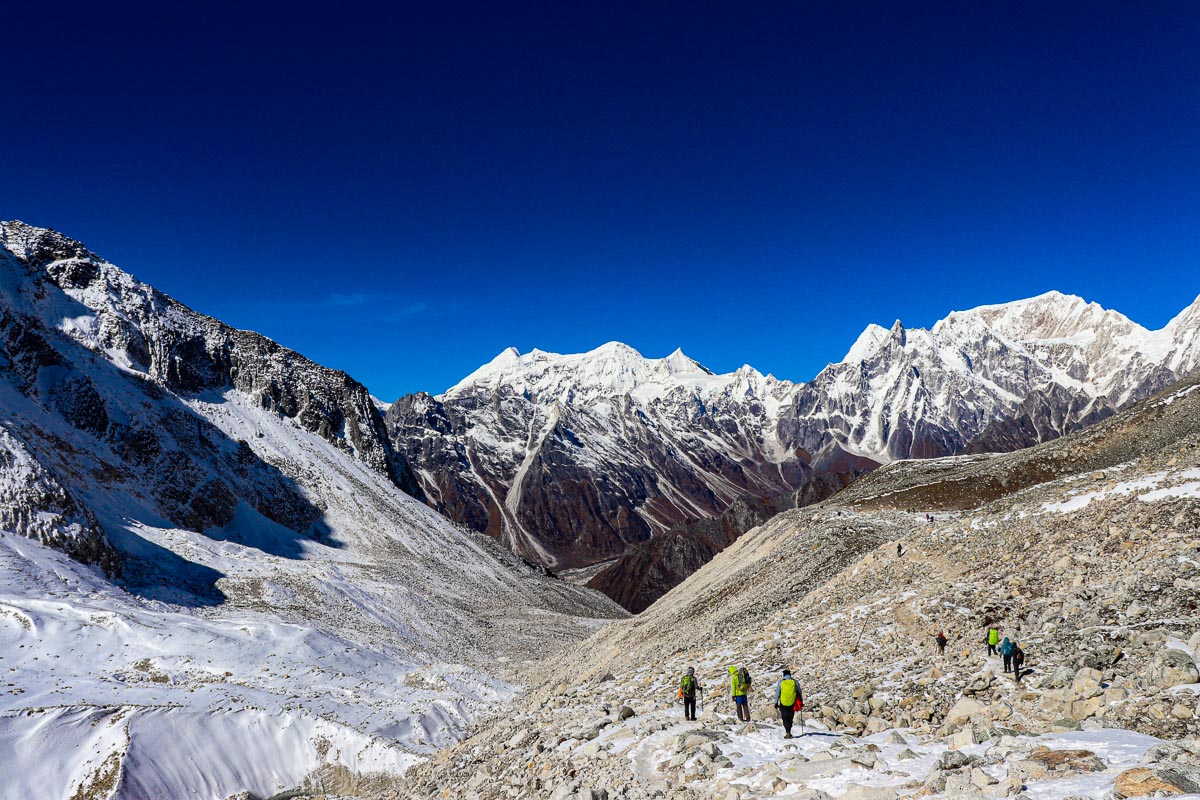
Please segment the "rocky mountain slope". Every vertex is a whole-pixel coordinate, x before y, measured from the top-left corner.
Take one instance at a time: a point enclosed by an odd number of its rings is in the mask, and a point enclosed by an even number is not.
[[[398,450],[417,467],[417,478],[431,505],[452,518],[498,538],[520,554],[557,569],[581,567],[605,560],[684,521],[717,516],[742,496],[776,497],[813,482],[815,473],[806,461],[781,445],[772,427],[791,386],[746,367],[728,375],[715,375],[678,351],[664,359],[646,359],[627,346],[613,342],[589,353],[565,356],[536,351],[522,356],[511,348],[438,398],[420,394],[399,399],[387,412],[387,425]],[[845,481],[872,465],[850,460],[835,474]]]
[[[463,798],[753,798],[892,800],[901,797],[992,798],[1112,798],[1200,794],[1200,379],[1189,379],[1086,430],[1020,452],[891,463],[821,504],[785,512],[746,534],[638,617],[614,623],[544,667],[529,696],[468,740],[410,771],[408,782],[366,797],[440,797],[452,785]],[[791,667],[805,688],[807,737],[784,741],[771,690],[783,667]],[[989,624],[1021,644],[1028,659],[1019,684],[982,645]],[[754,723],[736,723],[726,689],[728,665],[745,664],[755,677],[751,698]],[[685,723],[674,696],[678,678],[690,665],[708,690],[699,720]],[[950,645],[939,655],[933,636],[945,630]]]
[[[744,530],[729,523],[751,518],[737,512],[726,517],[716,538],[690,523],[720,517],[737,502],[764,501],[781,508],[821,499],[882,462],[974,452],[1010,451],[1052,439],[1096,422],[1200,368],[1200,298],[1160,331],[1148,331],[1119,313],[1054,292],[1027,300],[952,313],[928,330],[869,326],[842,359],[805,384],[790,384],[747,368],[717,376],[678,351],[664,359],[648,359],[616,342],[578,356],[506,351],[441,396],[411,395],[391,405],[386,422],[396,448],[418,468],[416,478],[432,506],[455,520],[498,538],[524,556],[557,569],[582,567],[612,560],[589,584],[639,611]]]
[[[162,798],[189,795],[223,798],[243,790],[269,797],[319,764],[394,773],[460,734],[479,708],[511,692],[501,677],[526,659],[575,642],[623,611],[600,595],[547,577],[487,537],[462,529],[402,491],[409,472],[389,446],[381,418],[365,389],[343,373],[321,367],[255,333],[238,331],[184,307],[58,233],[17,223],[0,223],[0,654],[0,797]]]

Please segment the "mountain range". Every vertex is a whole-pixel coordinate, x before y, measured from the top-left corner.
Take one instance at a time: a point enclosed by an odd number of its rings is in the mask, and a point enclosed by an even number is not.
[[[271,796],[314,774],[396,774],[459,737],[528,679],[531,661],[556,652],[591,659],[585,637],[614,620],[645,607],[732,544],[730,550],[672,600],[615,632],[663,630],[687,640],[679,610],[720,595],[714,576],[738,581],[739,602],[753,612],[786,605],[790,585],[771,579],[771,595],[753,575],[782,575],[799,511],[873,471],[820,514],[824,549],[808,566],[836,571],[882,541],[920,533],[917,515],[871,521],[867,538],[840,517],[857,502],[898,515],[909,507],[961,510],[992,502],[988,524],[1001,524],[1006,494],[1045,480],[1077,481],[1081,470],[1170,470],[1180,482],[1196,477],[1174,436],[1194,437],[1194,384],[1053,448],[1006,460],[977,455],[927,461],[927,457],[1024,448],[1110,417],[1200,366],[1200,298],[1160,331],[1148,331],[1115,312],[1060,293],[952,314],[928,330],[870,326],[840,361],[806,384],[782,381],[748,367],[718,376],[681,352],[652,360],[617,342],[577,356],[507,350],[442,395],[411,394],[381,410],[362,384],[262,337],[195,312],[53,230],[0,222],[0,645],[9,677],[0,692],[0,779],[12,795],[153,798],[179,794]],[[1081,500],[1066,482],[1043,501],[1069,512]],[[1116,429],[1120,446],[1096,462],[1097,447]],[[947,527],[921,546],[934,558],[941,537],[959,535]],[[643,634],[625,655],[663,647]],[[1054,534],[1054,559],[1075,542]],[[1163,526],[1188,520],[1164,506]]]
[[[952,313],[929,329],[869,325],[840,362],[830,364],[808,383],[791,383],[746,367],[719,376],[679,351],[655,360],[615,341],[583,354],[522,353],[510,348],[439,396],[417,393],[400,398],[386,413],[387,430],[430,504],[445,515],[499,539],[521,555],[556,569],[572,570],[637,612],[747,529],[785,508],[822,499],[878,465],[904,459],[1020,449],[1087,426],[1195,371],[1200,364],[1200,297],[1161,330],[1149,331],[1120,314],[1074,296],[1053,292],[1029,299]],[[695,522],[708,519],[725,520],[699,534]]]

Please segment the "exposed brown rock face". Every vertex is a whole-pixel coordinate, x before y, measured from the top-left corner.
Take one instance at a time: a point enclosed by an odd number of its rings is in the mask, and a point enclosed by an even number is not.
[[[419,394],[399,399],[387,412],[387,424],[395,446],[410,463],[419,464],[422,488],[432,506],[455,519],[501,539],[520,554],[557,569],[582,567],[606,560],[681,523],[720,515],[741,498],[774,498],[812,483],[816,474],[800,454],[780,453],[765,407],[776,405],[786,384],[746,369],[728,376],[715,376],[679,352],[666,359],[645,359],[624,345],[610,344],[583,357],[506,353],[440,398]]]
[[[676,586],[748,531],[783,511],[817,502],[836,492],[868,470],[863,466],[860,472],[821,475],[796,491],[780,497],[764,499],[749,497],[738,500],[719,516],[686,522],[631,548],[587,582],[587,586],[603,592],[634,613],[643,611],[664,594]]]

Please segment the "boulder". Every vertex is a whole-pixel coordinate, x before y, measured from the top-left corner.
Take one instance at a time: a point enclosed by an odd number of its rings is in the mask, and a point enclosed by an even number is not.
[[[1200,682],[1200,671],[1191,655],[1181,650],[1171,648],[1167,648],[1159,651],[1151,661],[1145,672],[1145,679],[1149,685],[1160,688],[1170,688],[1176,686]]]
[[[834,758],[819,761],[815,760],[791,765],[787,768],[780,771],[780,777],[789,784],[799,784],[818,777],[832,775],[855,766],[849,758]]]
[[[956,727],[968,723],[974,718],[983,715],[986,710],[983,704],[966,697],[962,697],[947,711],[946,724]]]
[[[1108,767],[1093,752],[1081,749],[1075,750],[1054,750],[1044,747],[1038,747],[1027,756],[1027,760],[1041,764],[1048,772],[1059,774],[1074,774],[1084,772],[1098,772],[1103,771]]]
[[[1161,796],[1174,796],[1191,793],[1200,793],[1200,767],[1173,764],[1169,766],[1151,767],[1139,767],[1124,771],[1117,777],[1114,795],[1118,798],[1126,798],[1148,796],[1157,793]]]
[[[853,784],[849,784],[846,792],[841,795],[841,800],[895,800],[899,796],[895,787],[868,786]]]
[[[1100,692],[1103,674],[1100,670],[1089,667],[1083,667],[1077,671],[1073,677],[1070,690],[1076,699],[1085,700],[1094,696]]]
[[[968,756],[956,750],[949,750],[944,752],[939,760],[938,765],[942,770],[952,770],[961,768],[966,766],[969,762]]]

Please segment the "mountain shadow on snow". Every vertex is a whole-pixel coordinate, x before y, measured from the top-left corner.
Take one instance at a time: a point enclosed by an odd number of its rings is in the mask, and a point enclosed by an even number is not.
[[[266,413],[314,432],[396,481],[397,460],[389,453],[379,417],[364,389],[340,373],[318,367],[256,334],[237,331],[197,314],[143,285],[63,236],[14,223],[0,225],[0,441],[10,473],[0,492],[29,513],[15,516],[6,527],[53,545],[84,563],[95,563],[135,593],[189,605],[221,602],[216,584],[223,574],[152,543],[137,532],[143,528],[182,529],[291,560],[302,557],[307,546],[340,547],[323,519],[324,509],[313,502],[284,462],[274,463],[260,456],[252,440],[231,437],[218,425],[222,418],[242,412],[227,405],[226,393],[242,384],[259,388],[252,396]],[[300,365],[295,376],[277,375],[279,363]]]

